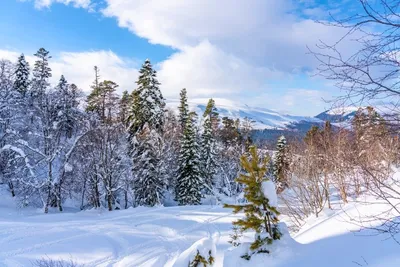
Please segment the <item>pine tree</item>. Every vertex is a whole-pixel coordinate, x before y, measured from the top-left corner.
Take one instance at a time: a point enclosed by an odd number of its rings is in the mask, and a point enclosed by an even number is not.
[[[41,105],[43,104],[44,99],[44,95],[49,85],[48,79],[52,77],[51,70],[49,66],[49,60],[51,57],[46,49],[40,48],[36,54],[34,54],[37,58],[34,65],[33,72],[33,77],[31,89],[31,97]]]
[[[179,164],[177,181],[176,188],[176,199],[180,205],[195,205],[200,204],[201,198],[201,192],[203,185],[203,181],[200,172],[199,151],[194,123],[194,114],[191,112],[187,121],[181,141],[181,146],[179,156]]]
[[[119,99],[116,93],[116,89],[118,88],[118,84],[112,81],[106,80],[99,83],[97,80],[98,74],[96,71],[96,79],[92,87],[92,91],[87,98],[87,102],[88,104],[86,110],[88,112],[95,112],[99,117],[102,122],[110,124],[116,119],[117,115],[118,105]]]
[[[204,113],[203,116],[204,119],[209,118],[211,122],[212,126],[212,129],[214,133],[216,132],[219,126],[219,114],[215,104],[215,102],[211,97],[208,102]]]
[[[91,92],[88,96],[86,101],[87,101],[86,113],[87,112],[93,112],[97,114],[100,118],[104,118],[104,113],[101,107],[102,100],[101,100],[100,96],[101,94],[99,85],[100,83],[100,77],[99,70],[97,66],[94,66],[95,78],[91,87],[92,91]]]
[[[25,95],[28,90],[29,84],[29,79],[30,71],[28,62],[26,62],[24,54],[21,54],[18,59],[16,66],[15,77],[14,86],[13,84],[14,90],[15,90],[19,92],[22,96],[26,96]]]
[[[131,98],[128,92],[128,91],[125,90],[122,95],[121,99],[119,103],[119,120],[124,124],[126,124],[128,116],[130,102]]]
[[[119,99],[118,95],[116,93],[116,89],[120,86],[114,82],[109,80],[105,80],[99,84],[101,95],[102,101],[102,108],[104,111],[104,122],[111,124],[117,120],[118,114],[118,104],[120,100]]]
[[[276,152],[274,156],[273,167],[273,174],[274,180],[277,186],[277,191],[281,193],[284,189],[288,187],[288,179],[287,175],[289,166],[287,151],[287,143],[286,139],[283,135],[278,138],[276,149]]]
[[[189,114],[189,110],[187,94],[187,90],[184,88],[183,88],[180,93],[180,104],[178,108],[179,112],[179,118],[178,120],[181,126],[183,132],[185,126],[188,119]]]
[[[201,139],[201,170],[202,176],[204,180],[205,186],[210,193],[214,185],[214,181],[213,180],[217,170],[218,165],[216,161],[217,152],[216,149],[216,144],[215,135],[216,137],[215,127],[213,127],[213,122],[218,122],[218,114],[216,109],[214,100],[210,99],[206,108],[205,112],[203,116],[205,119],[203,126],[203,131]]]
[[[247,230],[253,230],[256,232],[255,239],[250,246],[250,251],[241,257],[249,260],[253,254],[260,253],[269,253],[268,246],[275,240],[280,239],[281,233],[278,227],[278,217],[279,213],[275,207],[276,203],[273,203],[272,197],[276,199],[276,193],[266,189],[272,183],[266,176],[269,159],[260,160],[255,146],[250,146],[250,156],[243,155],[240,160],[244,172],[237,178],[237,182],[244,185],[244,195],[249,204],[233,205],[224,205],[228,208],[233,208],[233,213],[245,212],[245,218],[233,222],[233,225],[238,227],[242,233]]]

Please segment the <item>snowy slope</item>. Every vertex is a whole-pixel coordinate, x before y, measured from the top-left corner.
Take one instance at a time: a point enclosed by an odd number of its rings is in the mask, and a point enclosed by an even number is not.
[[[71,260],[86,266],[136,266],[151,267],[174,266],[175,261],[181,258],[180,255],[202,238],[213,237],[219,242],[217,260],[221,261],[224,252],[229,246],[227,242],[233,217],[230,211],[220,207],[202,206],[188,207],[150,208],[138,208],[112,212],[95,210],[75,213],[55,214],[46,215],[35,213],[21,215],[12,210],[1,209],[0,222],[0,266],[31,266],[32,262],[43,257],[47,257],[57,260],[62,259],[66,261]]]
[[[254,126],[255,129],[273,129],[277,128],[282,129],[286,129],[288,124],[302,121],[317,122],[322,122],[321,119],[303,116],[295,116],[286,114],[282,114],[278,112],[264,108],[253,107],[233,102],[232,101],[220,98],[215,98],[215,103],[221,118],[225,116],[234,119],[238,118],[242,120],[246,117],[253,119],[255,121]],[[208,99],[193,99],[189,101],[189,106],[192,111],[196,111],[199,116],[201,117],[207,105]],[[179,100],[167,100],[167,107],[177,112],[179,104]]]
[[[35,260],[45,257],[56,259],[72,260],[86,266],[109,266],[176,267],[187,266],[186,262],[197,249],[204,251],[213,250],[216,255],[215,267],[220,267],[230,260],[225,255],[232,256],[228,251],[232,248],[228,243],[232,220],[239,218],[220,206],[199,206],[139,208],[109,212],[105,210],[94,210],[79,212],[54,213],[45,215],[33,209],[17,210],[11,199],[3,193],[0,208],[0,266],[31,266]],[[230,263],[228,267],[259,267],[263,266],[298,267],[307,267],[318,266],[335,267],[339,266],[348,267],[364,266],[385,267],[400,266],[400,245],[391,236],[383,234],[377,235],[375,231],[364,229],[349,217],[366,216],[380,213],[383,207],[377,199],[367,198],[368,205],[355,202],[344,205],[338,202],[334,206],[334,210],[325,210],[319,218],[311,217],[306,224],[293,238],[286,236],[270,255],[262,255],[249,262],[242,259]],[[382,222],[373,219],[367,226],[379,227]],[[252,236],[250,232],[247,237]]]

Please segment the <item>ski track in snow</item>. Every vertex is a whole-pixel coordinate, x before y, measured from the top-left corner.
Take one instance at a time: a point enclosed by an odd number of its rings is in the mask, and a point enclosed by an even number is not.
[[[199,239],[210,236],[215,236],[219,239],[221,233],[218,221],[227,217],[233,216],[231,212],[220,207],[199,206],[195,208],[172,207],[168,208],[143,208],[109,212],[103,211],[99,212],[95,211],[59,214],[37,215],[25,217],[23,221],[19,220],[8,221],[0,219],[0,266],[30,266],[34,260],[46,257],[57,259],[62,258],[66,260],[72,259],[87,266],[155,266],[172,266],[179,255]],[[222,222],[227,225],[224,229],[230,231],[230,220]],[[82,252],[77,248],[82,247]]]

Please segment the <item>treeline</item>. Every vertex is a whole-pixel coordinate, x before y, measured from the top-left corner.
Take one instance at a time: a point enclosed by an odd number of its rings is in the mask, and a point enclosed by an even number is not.
[[[156,72],[148,59],[142,64],[133,92],[124,91],[121,96],[117,94],[118,83],[108,80],[102,80],[100,71],[96,66],[90,94],[86,95],[74,84],[69,83],[63,75],[55,87],[48,83],[52,73],[49,63],[51,57],[48,51],[42,48],[35,54],[36,60],[31,68],[22,54],[15,63],[5,60],[0,60],[0,183],[6,184],[11,195],[19,200],[22,206],[42,206],[46,213],[53,207],[62,211],[66,200],[71,199],[79,203],[80,209],[106,207],[110,210],[142,205],[151,206],[162,204],[175,204],[184,205],[201,203],[203,197],[210,195],[220,198],[238,195],[243,189],[234,181],[240,171],[239,159],[251,143],[251,122],[219,117],[214,101],[210,99],[203,115],[189,111],[186,88],[181,91],[179,113],[166,109]]]

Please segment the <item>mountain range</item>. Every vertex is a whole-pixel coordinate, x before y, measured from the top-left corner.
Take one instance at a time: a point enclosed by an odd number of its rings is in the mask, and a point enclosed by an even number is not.
[[[316,117],[300,116],[285,114],[265,108],[256,107],[252,107],[234,102],[226,99],[219,98],[215,98],[216,107],[218,110],[220,117],[228,117],[228,118],[244,120],[246,117],[254,121],[253,126],[254,130],[284,130],[292,128],[294,124],[305,122],[318,124],[323,123],[323,119]],[[204,99],[194,99],[188,102],[190,111],[195,111],[200,117],[204,112],[208,101],[205,97]],[[167,100],[167,107],[177,112],[179,104],[179,100]]]

